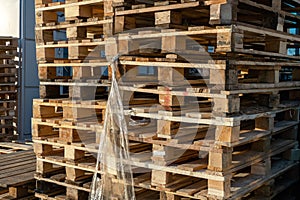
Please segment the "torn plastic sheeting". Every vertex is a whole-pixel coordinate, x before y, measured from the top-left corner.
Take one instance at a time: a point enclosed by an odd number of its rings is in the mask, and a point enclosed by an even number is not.
[[[116,56],[111,63],[112,73],[112,79],[111,88],[107,104],[103,130],[101,134],[99,148],[97,158],[96,169],[100,168],[101,176],[97,171],[94,175],[91,188],[90,199],[93,200],[109,200],[113,199],[126,200],[136,200],[135,196],[131,166],[129,161],[130,157],[128,145],[127,128],[124,113],[122,101],[118,84],[115,76],[118,65],[118,56]]]

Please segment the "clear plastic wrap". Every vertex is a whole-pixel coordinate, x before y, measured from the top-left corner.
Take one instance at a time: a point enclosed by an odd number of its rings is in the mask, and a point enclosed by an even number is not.
[[[124,115],[123,106],[117,81],[115,76],[118,65],[118,55],[112,59],[111,65],[112,71],[112,80],[110,93],[108,99],[103,130],[100,137],[100,141],[97,159],[96,169],[100,169],[100,174],[95,172],[93,179],[90,196],[90,200],[135,200],[134,187],[131,166],[129,161],[130,159],[130,155],[128,146],[127,127]]]

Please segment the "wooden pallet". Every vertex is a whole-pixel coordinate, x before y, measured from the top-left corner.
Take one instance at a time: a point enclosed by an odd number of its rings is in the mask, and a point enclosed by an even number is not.
[[[25,151],[33,149],[32,145],[25,144],[12,142],[0,142],[0,154],[7,154],[16,152]]]
[[[92,39],[102,38],[105,33],[104,31],[103,33],[103,25],[112,23],[112,19],[108,19],[104,20],[100,18],[89,18],[87,19],[79,19],[72,21],[67,22],[49,23],[45,24],[47,25],[40,26],[36,26],[36,39],[38,44],[46,42],[52,42],[57,40],[54,37],[53,33],[59,30],[62,32],[65,32],[66,37],[70,40],[87,39],[89,38]],[[93,37],[88,37],[91,36]]]
[[[291,90],[299,88],[299,82],[297,77],[298,71],[297,67],[298,62],[279,62],[264,60],[243,61],[242,58],[238,59],[227,58],[227,60],[219,60],[212,57],[207,60],[197,61],[192,58],[189,64],[179,59],[157,58],[150,57],[124,56],[121,58],[119,68],[121,69],[125,68],[121,78],[124,83],[129,82],[125,85],[134,85],[142,87],[147,87],[151,86],[150,84],[162,85],[170,87],[182,87],[182,89],[189,86],[202,88],[201,93],[217,93],[225,89],[227,93],[233,93],[237,90],[250,91],[247,93],[255,92],[272,90],[287,88]],[[155,72],[139,79],[140,68],[148,69]],[[175,54],[169,54],[165,57],[173,56]],[[134,80],[134,75],[138,78]],[[193,91],[197,94],[197,89]],[[227,77],[231,77],[230,81]],[[154,76],[151,80],[151,75]],[[149,85],[146,84],[149,80]],[[151,69],[149,66],[151,63]]]
[[[32,150],[23,150],[19,152],[5,152],[9,154],[0,155],[1,161],[2,161],[0,166],[1,170],[0,179],[0,186],[1,188],[0,193],[0,198],[4,200],[8,199],[13,200],[24,200],[35,199],[34,194],[35,184],[34,175],[36,168],[36,161],[35,156]],[[26,149],[25,145],[9,144],[4,144],[4,143],[0,146],[8,147]]]
[[[47,63],[39,64],[39,77],[41,81],[53,81],[59,79],[63,79],[63,78],[69,81],[71,81],[70,79],[74,80],[105,79],[107,75],[105,75],[105,71],[107,71],[106,67],[110,64],[105,60],[99,60],[98,62],[92,61],[94,62],[89,62],[86,60],[84,60],[88,62],[83,62],[78,60],[74,62],[69,62],[71,61],[66,59],[62,59],[60,60],[55,60],[54,63]],[[69,76],[65,76],[59,75],[57,71],[60,70],[58,69],[65,70],[71,74]]]
[[[259,56],[295,59],[300,59],[297,56],[287,55],[287,45],[293,48],[293,41],[298,41],[299,39],[296,35],[280,32],[275,32],[265,28],[249,25],[242,23],[238,23],[233,25],[209,27],[205,26],[188,27],[188,30],[164,29],[137,30],[132,32],[118,34],[117,44],[111,44],[106,51],[108,53],[112,52],[113,45],[119,45],[119,53],[123,53],[125,56],[129,51],[132,54],[136,53],[136,49],[140,52],[136,55],[142,55],[144,50],[153,54],[170,52],[173,53],[180,53],[184,54],[207,56],[207,54],[200,52],[207,52],[209,47],[209,51],[221,55],[225,53],[234,53],[241,54],[238,56],[245,56],[250,60],[249,54]],[[186,44],[192,40],[196,40],[201,48],[194,50]]]
[[[295,7],[299,6],[299,2],[295,1],[287,1],[283,0],[279,1],[262,1],[248,0],[226,1],[186,1],[182,2],[176,1],[167,1],[161,2],[157,1],[151,2],[127,1],[114,1],[113,4],[116,10],[115,15],[115,20],[118,22],[114,25],[116,33],[141,27],[157,27],[183,29],[187,29],[187,25],[194,26],[205,25],[207,26],[212,25],[233,24],[237,22],[241,22],[266,28],[286,32],[291,28],[296,27],[292,24],[299,24],[299,17],[292,12],[296,11]]]
[[[50,1],[46,2],[39,2],[42,3],[46,3],[44,4],[40,4],[40,5],[36,7],[36,20],[37,24],[44,24],[53,22],[57,22],[59,21],[61,16],[63,15],[65,20],[65,21],[69,21],[79,19],[97,17],[104,18],[103,1],[101,0],[91,0],[87,1],[76,1],[54,2]],[[56,13],[60,13],[59,15]]]
[[[92,132],[91,127],[94,125],[102,124],[104,118],[106,105],[106,101],[101,100],[87,101],[83,102],[65,99],[58,99],[54,100],[34,100],[34,108],[33,131],[33,138],[42,138],[54,136],[60,136],[60,140],[67,143],[70,142],[80,141],[80,137],[84,137],[83,132],[89,130]]]
[[[210,126],[215,126],[219,132],[220,139],[215,138],[219,142],[231,146],[236,143],[240,143],[239,139],[240,131],[248,137],[252,134],[265,136],[276,127],[276,124],[282,124],[283,128],[288,127],[292,125],[296,125],[298,120],[297,115],[298,111],[297,108],[287,107],[276,110],[272,110],[262,107],[261,109],[255,108],[243,110],[244,114],[225,118],[221,118],[217,116],[211,116],[208,118],[203,118],[191,110],[168,111],[155,109],[149,104],[148,106],[138,107],[138,105],[131,105],[131,110],[125,111],[129,115],[146,119],[157,120],[157,124],[153,123],[148,126],[143,121],[136,120],[136,125],[129,129],[130,131],[129,135],[133,137],[142,138],[147,138],[147,133],[154,133],[154,135],[149,134],[148,138],[152,138],[156,136],[167,139],[178,139],[191,133],[192,140],[186,140],[192,142],[196,133],[199,132],[199,144],[201,144],[201,138],[206,137],[200,131],[206,132]],[[54,100],[34,100],[35,109],[33,123],[33,136],[36,138],[42,138],[59,135],[58,129],[83,130],[93,130],[93,126],[102,124],[106,102],[102,100],[77,102],[66,99],[56,99]],[[230,131],[231,134],[222,139],[222,130]],[[70,135],[69,142],[75,141],[75,135]],[[182,127],[178,130],[179,123],[183,123]],[[142,130],[145,124],[147,129]],[[151,103],[150,98],[147,102]],[[254,127],[248,129],[246,127]],[[196,125],[199,123],[203,125]]]
[[[46,44],[39,44],[37,47],[37,60],[42,63],[46,61],[55,61],[55,49],[59,49],[59,48],[63,49],[68,52],[68,56],[67,59],[71,59],[76,60],[80,59],[87,60],[87,61],[93,59],[101,59],[101,52],[104,53],[104,47],[105,43],[103,38],[98,38],[100,39],[89,39],[62,41],[50,42],[46,42]],[[99,47],[103,46],[102,49]]]

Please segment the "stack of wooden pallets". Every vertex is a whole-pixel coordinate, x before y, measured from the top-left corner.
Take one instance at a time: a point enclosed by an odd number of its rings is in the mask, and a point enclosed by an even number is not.
[[[55,2],[51,0],[36,0],[36,35],[38,67],[40,82],[40,99],[34,100],[33,118],[32,123],[33,128],[32,133],[34,143],[34,149],[37,156],[37,169],[36,178],[38,182],[36,196],[42,199],[49,199],[53,198],[60,199],[87,199],[91,180],[91,176],[95,169],[97,146],[95,132],[93,126],[101,123],[106,106],[107,92],[107,69],[108,63],[104,56],[105,46],[104,36],[112,35],[112,17],[110,13],[112,8],[106,5],[103,0],[89,0],[81,1],[67,0],[63,2]],[[99,48],[100,55],[89,54],[95,47]]]
[[[109,58],[120,54],[118,79],[119,77],[129,131],[128,135],[137,199],[165,199],[169,200],[190,199],[273,199],[299,179],[298,161],[300,156],[298,145],[299,103],[300,89],[298,45],[300,41],[298,25],[300,18],[295,14],[300,5],[298,1],[290,0],[257,1],[253,0],[242,0],[156,1],[67,1],[63,3],[54,3],[50,0],[36,0],[37,24],[36,30],[41,99],[34,100],[33,136],[35,152],[37,156],[37,174],[38,186],[36,196],[43,199],[87,199],[95,166],[97,149],[102,128],[110,77]],[[111,184],[108,188],[114,195],[115,199],[122,199],[122,191],[116,191]],[[63,34],[68,39],[56,40],[58,34]],[[62,58],[57,55],[60,51],[66,52]]]
[[[0,97],[0,102],[1,106],[0,113],[0,119],[1,123],[0,126],[1,132],[0,141],[10,141],[14,138],[15,139],[14,135],[16,130],[15,121],[16,123],[16,111],[17,101],[16,103],[17,97],[16,93],[17,91],[17,69],[18,64],[16,59],[18,55],[18,39],[11,37],[0,37]]]

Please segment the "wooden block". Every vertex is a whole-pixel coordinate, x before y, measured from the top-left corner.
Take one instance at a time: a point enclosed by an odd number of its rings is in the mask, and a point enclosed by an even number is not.
[[[296,148],[298,149],[291,149],[285,152],[284,151],[283,157],[284,159],[294,161],[299,161],[300,159],[300,149]]]
[[[239,141],[240,131],[240,126],[228,127],[230,126],[217,126],[216,129],[215,136],[215,140],[217,141],[224,142],[228,142],[232,143],[237,142]]]
[[[219,32],[217,35],[217,45],[216,52],[230,52],[234,50],[235,49],[243,49],[244,45],[243,43],[243,39],[244,35],[243,32],[239,33],[240,32]]]
[[[300,81],[300,69],[298,68],[294,68],[292,72],[292,80],[295,81]]]
[[[271,172],[271,162],[270,158],[265,159],[263,160],[265,161],[251,165],[251,174],[259,175],[264,176],[268,176],[272,174],[270,174]]]
[[[223,148],[221,149],[214,148],[210,150],[209,155],[208,169],[215,171],[224,171],[228,170],[231,166],[232,162],[232,148],[225,147],[221,147]]]
[[[25,185],[23,186],[9,187],[9,195],[15,198],[20,198],[25,197],[29,195],[28,190],[28,186]]]
[[[170,135],[168,136],[176,134],[180,125],[180,122],[176,122],[163,120],[157,120],[157,133],[159,134],[166,135]]]
[[[83,177],[85,174],[86,173],[82,170],[77,169],[70,167],[66,167],[66,180],[70,181],[74,181],[73,182],[78,180],[78,178]]]
[[[65,19],[68,20],[74,20],[78,18],[91,18],[92,16],[92,7],[90,6],[69,6],[65,8]]]
[[[262,138],[262,139],[251,144],[251,150],[261,152],[266,152],[266,153],[270,151],[271,145],[271,141],[269,137],[265,137],[267,138]]]
[[[36,24],[44,24],[53,22],[57,22],[58,18],[57,14],[55,13],[57,12],[51,12],[44,11],[40,12],[37,12],[36,15]]]
[[[165,36],[163,37],[162,38],[162,46],[161,48],[162,52],[169,53],[174,53],[178,51],[182,51],[186,50],[186,39],[185,37],[173,36]],[[170,30],[170,32],[176,31],[174,30]]]
[[[297,121],[298,123],[299,119],[299,109],[292,109],[290,110],[285,112],[285,117],[284,115],[285,120],[290,120]]]
[[[68,27],[66,30],[66,34],[68,39],[86,39],[87,37],[87,31],[86,27],[79,27],[76,26],[72,27]]]
[[[162,67],[158,67],[158,79],[160,84],[173,86],[174,85],[181,85],[186,84],[186,82],[184,76],[185,72],[184,68],[180,68],[172,69]]]
[[[231,44],[232,48],[237,49],[243,49],[244,47],[243,41],[244,39],[244,34],[241,30],[241,32],[233,32],[232,35],[232,40]]]
[[[232,43],[231,44],[232,40],[231,41],[232,37],[232,36],[230,32],[227,32],[223,33],[218,33],[217,36],[217,45],[216,52],[229,52],[231,51]]]
[[[258,74],[258,81],[261,83],[279,83],[279,70],[262,70],[264,71],[259,71]],[[250,74],[250,71],[249,72]]]
[[[84,59],[89,56],[90,57],[89,53],[89,49],[90,48],[86,47],[73,46],[68,48],[68,58],[71,59]],[[100,54],[99,57],[100,59]]]
[[[214,100],[213,109],[214,112],[227,113],[238,113],[240,110],[240,100],[239,96],[235,95],[230,95],[232,96],[227,96],[227,98],[226,99],[216,98],[212,99]]]
[[[37,30],[35,31],[36,41],[38,43],[50,42],[54,41],[53,32],[52,30],[46,31],[48,30],[43,31],[45,30]]]
[[[73,71],[72,75],[73,79],[79,79],[88,78],[92,76],[92,69],[91,67],[87,67],[75,66],[77,67],[72,67]]]
[[[165,171],[152,170],[151,181],[151,185],[155,186],[162,187],[168,184],[172,181],[171,174],[172,173],[164,172]]]
[[[213,25],[218,24],[231,24],[231,23],[234,19],[234,11],[233,4],[231,3],[227,3],[225,4],[214,4],[210,5],[210,21],[209,23]]]
[[[130,54],[131,54],[138,51],[139,47],[139,43],[138,41],[130,40],[119,40],[118,43],[119,52],[121,55]],[[130,35],[128,34],[122,34],[121,36]]]
[[[271,116],[267,117],[265,117],[257,118],[255,120],[255,128],[261,130],[273,130],[274,126],[274,118]]]
[[[284,31],[285,20],[285,16],[279,15],[277,17],[277,25],[276,30],[279,31]]]
[[[165,193],[165,197],[161,196],[160,195],[160,200],[182,200],[184,199],[179,196],[173,194],[167,193]]]
[[[57,78],[56,75],[56,69],[58,68],[54,67],[39,67],[38,72],[39,70],[39,79],[41,80],[52,79]]]
[[[158,165],[168,165],[176,161],[181,160],[181,161],[186,159],[182,157],[189,157],[189,158],[193,157],[194,158],[198,158],[198,153],[193,151],[187,151],[180,149],[172,147],[163,146],[161,145],[157,145],[153,144],[153,151],[152,156],[151,158],[154,163]]]
[[[64,156],[67,160],[71,160],[75,161],[75,160],[83,158],[85,156],[85,152],[84,151],[75,149],[72,145],[66,145],[65,147]]]
[[[224,182],[211,180],[208,180],[208,195],[210,195],[220,197],[228,198],[230,195],[231,192],[230,189],[231,182],[230,184],[230,179],[226,179]]]
[[[272,8],[277,11],[280,11],[281,9],[282,0],[272,0]]]
[[[74,99],[88,100],[92,100],[95,99],[96,96],[96,92],[97,88],[95,87],[87,87],[75,86],[71,86],[69,92],[69,96],[73,98]]]
[[[52,106],[43,106],[34,104],[33,107],[33,117],[36,118],[48,118],[61,117],[62,115],[62,114],[58,109],[58,107]]]
[[[88,197],[88,193],[83,191],[68,187],[67,188],[67,193],[66,191],[67,197],[67,199],[78,200],[87,199]]]
[[[274,93],[276,94],[261,94],[259,95],[259,99],[260,99],[258,103],[259,105],[266,106],[272,108],[277,108],[280,103],[280,94]]]
[[[118,55],[118,44],[115,38],[110,38],[106,39],[107,43],[105,45],[105,55],[107,56],[108,60],[113,58],[114,56]]]
[[[76,129],[68,128],[60,128],[59,131],[59,137],[60,141],[63,141],[67,143],[77,142],[81,142],[81,140],[77,130]]]
[[[60,92],[60,87],[58,86],[54,86],[48,85],[50,86],[40,85],[40,98],[56,98],[61,97]]]
[[[103,35],[106,36],[113,36],[114,32],[114,28],[113,23],[107,23],[103,24]]]
[[[172,11],[169,10],[169,11],[156,12],[155,15],[155,23],[156,27],[158,25],[172,24],[176,24],[181,25],[182,23],[182,17],[181,13]]]
[[[53,60],[55,57],[55,49],[53,48],[38,48],[36,52],[36,56],[38,61],[42,61]]]
[[[160,199],[158,200],[167,200],[167,193],[162,191],[160,191]]]
[[[125,16],[116,16],[115,19],[115,24],[114,29],[115,33],[122,33],[124,31],[125,27]]]
[[[159,94],[159,103],[163,106],[169,107],[170,105],[170,107],[175,106],[183,106],[184,104],[184,97],[182,96],[177,96],[161,94],[160,96]]]
[[[113,1],[106,1],[104,5],[103,4],[104,8],[104,13],[107,17],[107,15],[111,16],[109,14],[114,12]]]
[[[53,170],[53,165],[54,164],[45,162],[38,160],[37,159],[36,172],[39,173],[43,174]]]
[[[287,42],[279,39],[278,38],[270,37],[267,36],[266,38],[265,51],[266,51],[282,54],[286,55],[287,53]]]
[[[132,185],[128,184],[126,186],[121,182],[117,180],[119,179],[113,178],[112,180],[112,184],[111,189],[113,196],[112,200],[119,200],[123,199],[125,195],[124,194],[125,192],[123,191],[131,191],[132,189],[131,190],[131,186]]]
[[[44,144],[38,143],[34,143],[33,145],[35,154],[44,156],[49,155],[52,151],[53,153],[53,146],[51,145]]]
[[[115,16],[115,24],[113,28],[116,35],[116,33],[121,33],[127,30],[131,30],[136,28],[136,17],[122,16]]]
[[[41,125],[33,123],[32,126],[32,137],[40,137],[55,136],[57,135],[58,137],[58,132],[54,131],[52,126]]]
[[[237,86],[238,84],[238,77],[237,70],[233,69],[223,70],[210,69],[209,82],[209,84],[214,84],[218,86],[217,88],[222,89],[230,88],[232,86]]]

